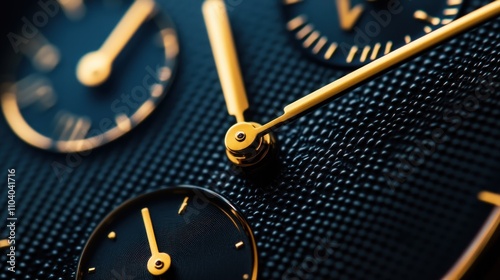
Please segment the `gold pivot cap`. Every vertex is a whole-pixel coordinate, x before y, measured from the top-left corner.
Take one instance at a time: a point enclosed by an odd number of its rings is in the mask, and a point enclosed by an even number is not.
[[[229,129],[225,137],[226,153],[230,161],[236,165],[242,167],[246,167],[256,165],[264,159],[274,147],[276,142],[274,136],[270,133],[266,134],[263,136],[258,135],[256,128],[260,127],[261,125],[256,123],[242,122],[234,125]]]

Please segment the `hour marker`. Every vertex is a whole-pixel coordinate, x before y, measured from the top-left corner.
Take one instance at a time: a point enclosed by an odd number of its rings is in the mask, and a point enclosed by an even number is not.
[[[151,96],[157,98],[163,93],[164,89],[163,85],[159,84],[154,84],[151,89]]]
[[[9,244],[8,239],[2,239],[4,240],[0,240],[0,249],[8,248],[9,246]]]
[[[248,274],[244,274],[243,276],[243,280],[247,280],[250,279]]]
[[[478,199],[484,202],[492,204],[496,206],[500,207],[500,194],[498,194],[486,191],[483,191],[478,194]]]
[[[130,131],[132,128],[132,124],[129,118],[124,114],[120,114],[115,117],[115,121],[117,126],[121,131],[126,132]]]
[[[49,80],[45,79],[38,75],[31,75],[17,82],[14,86],[14,90],[18,89],[17,90],[17,100],[20,108],[27,107],[36,104],[38,109],[43,111],[49,109],[54,106],[57,100],[57,96]]]
[[[430,26],[425,26],[424,28],[424,32],[429,33],[433,30],[432,29]]]
[[[159,70],[158,79],[163,82],[164,82],[170,79],[172,75],[172,70],[168,67],[163,67]]]
[[[314,31],[314,32],[310,34],[308,38],[303,42],[303,46],[306,48],[308,48],[318,39],[320,35],[318,31]]]
[[[338,46],[337,43],[332,43],[329,47],[325,53],[324,58],[326,59],[330,59],[336,50]]]
[[[188,203],[189,197],[185,197],[182,204],[181,205],[178,211],[178,215],[182,215],[185,211],[187,207]]]
[[[42,45],[36,52],[33,57],[33,62],[36,68],[44,72],[49,72],[53,70],[59,63],[61,58],[60,57],[60,52],[57,47],[49,43],[48,44]]]
[[[381,44],[380,43],[376,43],[374,47],[373,51],[370,58],[371,60],[375,60],[377,58],[379,50],[380,50],[381,46]]]
[[[66,141],[72,141],[77,140],[84,139],[88,132],[91,126],[91,123],[89,119],[85,117],[78,117],[69,113],[61,112],[55,116],[57,121],[55,131],[56,136],[61,140]]]
[[[89,274],[90,273],[94,273],[96,270],[96,268],[94,267],[92,267],[88,269]]]
[[[235,244],[235,248],[238,249],[242,248],[244,245],[243,241],[241,241]]]
[[[71,20],[78,20],[82,18],[85,14],[86,10],[83,0],[58,0],[58,1],[66,16]]]
[[[358,52],[359,48],[356,46],[352,46],[348,55],[346,59],[347,64],[348,63],[351,63],[354,59],[356,53]]]
[[[116,233],[113,231],[112,231],[108,234],[107,238],[108,236],[108,239],[114,240],[116,237]]]
[[[301,0],[283,0],[284,4],[288,5],[295,4],[303,1]]]
[[[405,39],[406,44],[410,43],[411,42],[411,38],[408,34],[407,36],[406,34]]]
[[[312,51],[314,54],[318,54],[326,43],[327,42],[327,38],[325,37],[321,37],[316,44]]]
[[[448,0],[447,3],[447,4],[451,6],[455,5],[459,5],[462,4],[463,1],[461,0]]]
[[[179,47],[175,30],[171,28],[166,28],[161,30],[161,35],[163,43],[163,47],[164,47],[167,58],[174,58],[178,55],[179,51]]]
[[[459,11],[458,8],[449,8],[444,10],[444,15],[450,16],[451,15],[456,15],[458,12]]]
[[[296,37],[298,40],[302,39],[307,35],[313,30],[313,26],[311,24],[307,24],[307,25],[303,27],[300,31],[297,32]]]
[[[385,48],[384,55],[389,54],[387,53],[391,52],[392,46],[393,45],[392,41],[388,41],[386,44]]]
[[[442,19],[441,22],[441,24],[445,25],[450,23],[454,20],[450,19]]]
[[[291,20],[287,23],[287,29],[291,31],[296,29],[305,23],[306,20],[304,16],[300,15]]]
[[[429,16],[426,12],[421,10],[418,10],[414,12],[414,18],[420,20],[425,21],[432,24],[433,25],[437,25],[441,22],[440,18]]]
[[[364,47],[362,53],[361,52],[360,62],[365,62],[367,58],[370,51],[371,47],[367,45],[367,46]]]

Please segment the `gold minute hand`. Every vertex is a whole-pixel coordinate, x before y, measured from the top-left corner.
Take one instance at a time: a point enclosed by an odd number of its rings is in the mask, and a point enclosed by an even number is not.
[[[239,153],[243,156],[248,153],[258,145],[258,140],[273,129],[317,106],[337,95],[364,82],[373,77],[413,56],[480,24],[500,15],[500,0],[497,0],[478,9],[458,19],[453,22],[434,31],[368,64],[333,82],[294,102],[284,108],[284,114],[269,122],[259,127],[246,123],[237,124],[230,128],[226,135],[225,142],[227,150],[233,153]]]
[[[226,104],[229,114],[235,116],[238,122],[244,122],[244,112],[249,106],[245,90],[235,47],[225,6],[223,0],[206,0],[203,5],[202,9],[215,61]]]

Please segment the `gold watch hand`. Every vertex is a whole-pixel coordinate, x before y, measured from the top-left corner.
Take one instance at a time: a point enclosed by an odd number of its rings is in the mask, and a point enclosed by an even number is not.
[[[77,66],[77,78],[83,85],[90,86],[96,86],[101,84],[107,80],[111,72],[113,62],[142,24],[154,10],[156,5],[154,0],[136,0],[128,10],[100,48],[96,51],[88,53],[81,58]]]
[[[244,122],[244,111],[249,108],[247,97],[245,90],[232,34],[229,21],[223,0],[206,0],[203,4],[202,10],[212,49],[227,108],[229,114],[236,117],[237,122]]]
[[[500,0],[497,0],[478,9],[392,52],[364,66],[296,101],[290,104],[284,108],[284,114],[269,122],[261,126],[255,126],[249,123],[241,123],[233,125],[226,134],[225,142],[227,151],[242,157],[256,149],[260,142],[261,137],[280,125],[290,120],[303,114],[307,111],[337,95],[364,82],[373,77],[413,56],[480,24],[500,15]]]
[[[171,264],[171,259],[169,255],[165,253],[159,252],[158,246],[156,240],[155,234],[154,233],[152,221],[150,216],[148,208],[143,208],[141,211],[144,224],[146,231],[148,242],[150,246],[151,254],[152,255],[148,261],[147,266],[148,271],[153,275],[157,276],[165,273],[169,268]]]
[[[359,4],[351,8],[351,0],[335,0],[337,8],[340,24],[341,28],[346,31],[351,31],[357,21],[361,15],[364,9],[363,5]]]

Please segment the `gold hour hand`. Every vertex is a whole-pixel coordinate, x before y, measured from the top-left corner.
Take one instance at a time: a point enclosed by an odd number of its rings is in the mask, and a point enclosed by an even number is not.
[[[228,113],[236,117],[237,122],[244,122],[244,111],[249,107],[238,60],[237,55],[225,6],[223,0],[206,0],[203,5],[202,9],[209,38],[219,77],[227,107]]]
[[[157,276],[164,274],[169,268],[171,264],[171,259],[169,255],[165,253],[159,251],[154,231],[152,222],[148,208],[143,208],[141,211],[144,224],[146,231],[148,242],[150,247],[151,255],[150,259],[148,260],[147,267],[148,270],[152,275]]]
[[[227,151],[240,158],[244,158],[247,154],[251,154],[259,145],[263,136],[275,128],[294,118],[298,117],[335,96],[362,83],[411,57],[459,34],[465,31],[500,15],[500,1],[494,1],[434,31],[368,64],[333,82],[294,102],[285,107],[282,115],[259,127],[253,126],[249,123],[239,123],[232,126],[226,134],[225,142]]]
[[[77,66],[77,77],[81,84],[88,86],[98,86],[107,80],[111,72],[113,62],[146,19],[151,15],[154,10],[156,5],[154,0],[136,0],[128,10],[106,40],[99,50],[88,53],[81,58]]]

